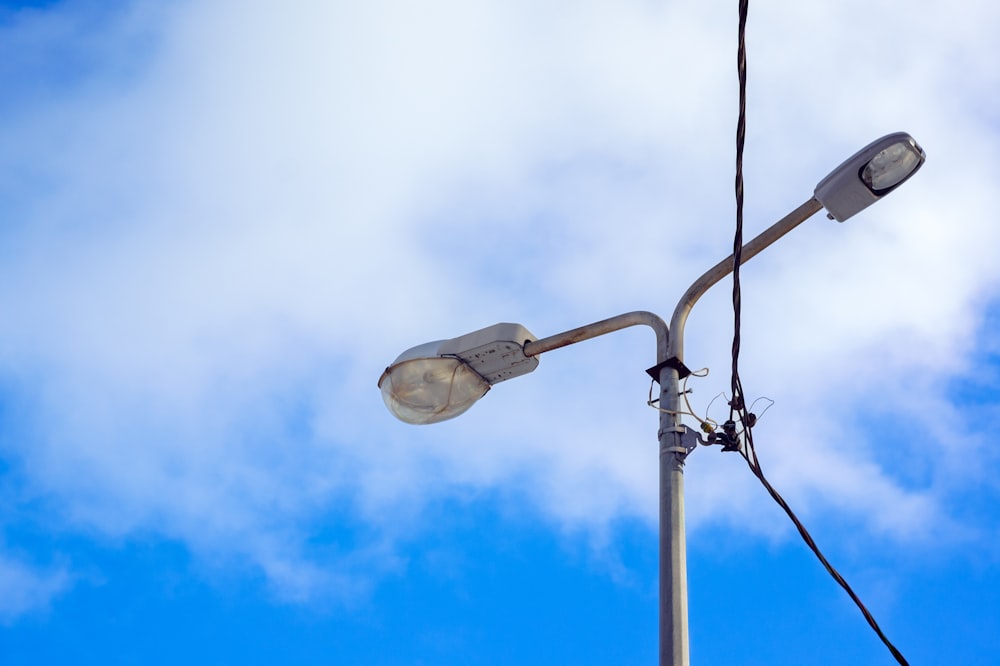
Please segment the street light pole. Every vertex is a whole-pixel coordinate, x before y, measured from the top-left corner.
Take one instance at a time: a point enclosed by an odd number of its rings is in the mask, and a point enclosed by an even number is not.
[[[671,321],[666,357],[659,359],[660,409],[659,449],[660,469],[659,494],[660,570],[660,664],[689,665],[689,650],[683,465],[692,445],[688,429],[681,423],[680,402],[680,374],[690,374],[683,362],[683,343],[686,320],[695,303],[707,290],[735,270],[734,257],[730,255],[705,273],[689,287],[676,306]],[[823,207],[813,197],[742,247],[741,265],[762,251]]]
[[[400,419],[413,424],[427,424],[453,418],[464,412],[495,384],[532,371],[537,367],[539,354],[636,325],[650,326],[656,334],[656,364],[646,372],[659,383],[659,659],[661,665],[689,666],[689,647],[683,465],[688,454],[696,447],[700,437],[681,423],[680,382],[691,372],[684,364],[684,326],[695,303],[709,288],[734,271],[735,256],[731,255],[704,273],[684,292],[673,312],[669,327],[658,315],[644,311],[630,312],[538,340],[519,324],[499,324],[453,339],[428,343],[406,350],[383,373],[378,382],[386,405]],[[832,220],[844,221],[889,193],[911,176],[924,162],[924,152],[908,134],[893,133],[871,143],[842,164],[817,185],[813,197],[741,247],[742,265],[824,207]]]

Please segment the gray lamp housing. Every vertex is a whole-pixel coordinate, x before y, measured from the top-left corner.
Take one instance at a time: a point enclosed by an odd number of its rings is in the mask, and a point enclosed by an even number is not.
[[[814,196],[828,212],[828,217],[843,222],[877,201],[899,186],[915,173],[925,161],[925,152],[910,135],[904,132],[897,132],[883,137],[871,143],[840,165],[816,186]]]

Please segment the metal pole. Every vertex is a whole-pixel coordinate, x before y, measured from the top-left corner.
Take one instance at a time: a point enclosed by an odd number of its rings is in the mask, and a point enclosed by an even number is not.
[[[731,255],[710,269],[691,285],[678,302],[671,319],[668,351],[661,361],[672,360],[674,367],[661,367],[659,376],[660,390],[660,608],[660,665],[688,666],[690,661],[687,602],[686,541],[683,492],[684,488],[683,466],[687,453],[682,438],[685,431],[679,414],[680,392],[678,367],[683,367],[684,329],[688,315],[696,302],[708,289],[733,271],[735,258]],[[821,204],[813,197],[743,246],[741,265],[821,209]]]
[[[660,543],[659,550],[659,640],[660,650],[659,663],[663,666],[689,666],[689,640],[688,629],[686,551],[683,466],[687,452],[681,441],[683,430],[678,412],[679,400],[679,378],[677,369],[663,367],[660,371],[659,381],[660,385],[659,476],[659,491],[660,495],[659,522]]]

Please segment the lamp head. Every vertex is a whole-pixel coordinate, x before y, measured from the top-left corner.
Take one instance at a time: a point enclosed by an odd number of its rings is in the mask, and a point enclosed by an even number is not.
[[[839,166],[817,185],[814,196],[828,212],[828,217],[842,222],[874,203],[902,184],[920,168],[925,160],[925,152],[908,133],[898,132],[883,137],[868,145]]]
[[[423,344],[401,354],[383,373],[378,382],[385,403],[392,413],[402,421],[413,424],[430,424],[456,417],[465,412],[496,383],[530,372],[538,365],[538,359],[524,356],[524,344],[535,337],[519,324],[497,324],[457,338]]]

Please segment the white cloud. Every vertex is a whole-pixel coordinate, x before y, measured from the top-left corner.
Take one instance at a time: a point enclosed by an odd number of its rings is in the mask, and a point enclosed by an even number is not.
[[[732,135],[735,123],[735,19],[699,5],[440,3],[415,10],[408,3],[233,3],[220,0],[151,11],[141,3],[104,27],[97,41],[57,8],[11,25],[37,50],[51,48],[48,25],[95,62],[72,87],[34,94],[0,134],[0,171],[11,192],[0,282],[0,309],[18,314],[0,321],[0,372],[30,410],[6,454],[26,460],[32,487],[65,503],[68,527],[84,523],[114,534],[152,528],[183,539],[202,554],[235,553],[260,565],[285,596],[299,599],[311,587],[344,589],[362,567],[345,558],[343,580],[310,564],[309,535],[332,505],[373,526],[376,569],[397,567],[386,535],[411,530],[424,500],[451,493],[497,488],[529,497],[555,522],[598,529],[623,514],[655,522],[656,414],[643,404],[654,341],[646,330],[547,354],[536,374],[498,387],[463,419],[415,430],[387,420],[373,387],[382,365],[407,346],[518,318],[540,336],[639,307],[666,315],[685,286],[730,246]],[[779,488],[811,510],[835,509],[874,532],[902,539],[927,538],[920,516],[947,517],[956,482],[934,471],[917,482],[892,469],[869,422],[876,414],[926,423],[925,438],[896,445],[928,466],[955,436],[929,413],[958,411],[936,387],[969,371],[971,354],[995,341],[979,327],[1000,277],[992,255],[999,239],[989,213],[998,170],[995,120],[983,109],[998,81],[991,6],[971,6],[960,18],[888,0],[860,10],[860,3],[756,9],[750,25],[750,139],[747,152],[748,234],[804,200],[825,171],[878,133],[909,128],[926,147],[930,162],[901,192],[842,227],[816,219],[748,266],[745,275],[744,364],[748,388],[779,400],[761,428],[761,456]],[[773,535],[752,477],[702,450],[688,464],[691,525],[721,521]],[[697,308],[688,331],[688,364],[713,367],[712,378],[692,384],[699,409],[725,385],[731,323],[725,286]],[[127,69],[96,45],[109,42],[136,56]]]
[[[68,572],[63,569],[57,569],[50,571],[40,571],[15,558],[0,554],[0,623],[6,624],[27,613],[41,611],[48,607],[51,600],[69,586],[70,579]]]

